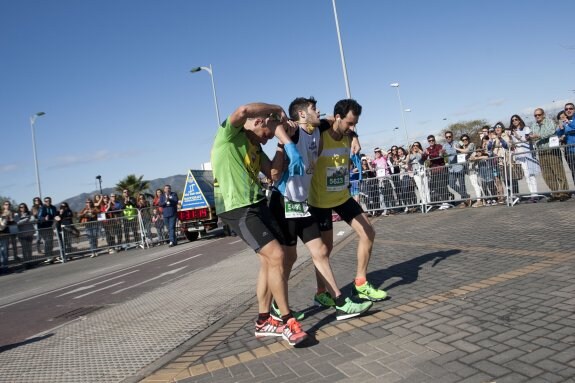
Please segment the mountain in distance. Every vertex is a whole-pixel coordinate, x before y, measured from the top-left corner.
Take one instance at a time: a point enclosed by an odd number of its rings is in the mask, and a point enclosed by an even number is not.
[[[171,185],[173,191],[177,193],[180,199],[184,190],[187,174],[182,174],[163,178],[158,178],[153,180],[149,180],[150,189],[148,192],[155,195],[155,190],[159,189],[163,190],[164,186],[167,184]],[[86,199],[93,199],[94,195],[99,194],[99,190],[95,190],[88,193],[82,193],[73,197],[68,198],[63,201],[61,201],[54,206],[59,206],[61,202],[67,202],[70,208],[74,212],[79,212],[85,207]],[[119,193],[114,187],[102,189],[102,194],[110,194],[112,193],[121,194],[121,190]]]

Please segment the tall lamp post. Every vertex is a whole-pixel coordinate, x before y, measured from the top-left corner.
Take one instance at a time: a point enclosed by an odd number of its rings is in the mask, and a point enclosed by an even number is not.
[[[45,115],[45,112],[38,112],[36,113],[30,117],[30,121],[32,137],[33,150],[35,166],[36,178],[37,190],[39,199],[40,198],[42,198],[40,181],[39,170],[36,147],[35,132],[34,125],[37,117],[39,117]]]
[[[213,95],[215,107],[217,121],[217,125],[219,126],[221,122],[219,114],[218,102],[217,101],[216,90],[214,80],[212,65],[210,64],[208,67],[204,66],[196,67],[190,70],[191,73],[201,72],[199,71],[203,70],[209,73],[211,80]]]
[[[351,98],[351,93],[347,74],[347,70],[343,48],[340,32],[339,23],[337,13],[336,3],[335,0],[332,0],[334,14],[337,34],[340,52],[341,61],[342,65],[344,79],[346,90],[347,99]]]
[[[405,111],[403,107],[400,95],[399,84],[400,83],[391,83],[389,87],[393,87],[397,89],[397,93],[400,106],[401,114],[404,128],[406,136],[406,147],[409,147],[409,141],[408,134],[405,117],[404,113]]]
[[[393,130],[394,142],[395,143],[391,145],[396,145],[395,141],[396,142],[397,141],[396,132],[398,129],[399,131],[399,127],[395,127]]]
[[[99,182],[99,189],[101,195],[102,193],[102,179],[101,175],[97,175],[99,176],[96,176],[96,178]]]

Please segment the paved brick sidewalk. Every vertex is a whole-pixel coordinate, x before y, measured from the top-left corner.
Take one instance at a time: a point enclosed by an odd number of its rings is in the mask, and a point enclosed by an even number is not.
[[[374,221],[377,237],[371,262],[369,280],[387,290],[392,298],[375,304],[368,315],[346,321],[336,321],[333,310],[315,311],[311,305],[315,282],[310,262],[300,268],[290,281],[290,299],[294,308],[308,311],[303,326],[316,339],[300,348],[292,348],[278,338],[256,340],[253,334],[257,307],[253,304],[234,319],[204,334],[202,340],[144,380],[144,382],[373,382],[575,382],[575,252],[573,244],[575,201],[561,203],[545,203],[508,207],[489,207],[477,209],[454,209],[426,214],[381,217]],[[352,236],[340,243],[332,259],[338,282],[348,291],[355,272],[356,238]]]

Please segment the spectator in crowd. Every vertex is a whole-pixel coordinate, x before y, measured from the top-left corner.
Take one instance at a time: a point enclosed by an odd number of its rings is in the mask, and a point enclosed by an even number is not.
[[[46,263],[54,263],[53,252],[54,231],[53,229],[55,217],[58,215],[58,211],[56,207],[52,205],[52,201],[51,197],[45,197],[43,201],[45,203],[40,208],[38,214],[38,229],[41,237],[44,243],[44,255],[46,258]]]
[[[524,176],[530,193],[530,202],[537,202],[537,184],[536,177],[541,172],[539,163],[531,149],[529,140],[531,131],[520,116],[515,114],[511,117],[510,126],[512,127],[511,134],[511,143],[514,148],[514,158],[515,162],[520,164]]]
[[[570,169],[573,181],[575,185],[575,121],[574,117],[575,113],[575,105],[572,103],[566,103],[564,112],[565,118],[558,120],[561,122],[557,134],[560,136],[564,136],[566,145],[564,149],[565,158]]]
[[[453,193],[453,200],[457,200],[459,198],[463,200],[458,206],[464,208],[471,205],[470,197],[467,191],[465,183],[465,164],[458,163],[458,149],[460,149],[459,145],[454,142],[453,132],[449,131],[445,131],[444,137],[446,141],[443,147],[443,149],[447,155],[448,177],[448,183],[450,188],[458,194],[458,197]]]
[[[496,197],[498,193],[495,183],[495,179],[498,175],[499,168],[497,164],[497,160],[488,149],[488,145],[491,139],[489,136],[483,136],[481,148],[474,152],[471,157],[470,160],[477,163],[477,167],[479,179],[484,197],[482,204],[478,204],[473,207],[488,206],[497,204]]]
[[[94,202],[90,199],[87,199],[85,205],[85,207],[80,211],[78,216],[80,220],[80,222],[84,225],[88,239],[92,258],[97,256],[98,239],[98,235],[100,228],[99,224],[97,219],[100,212],[99,208],[95,206]]]
[[[5,215],[4,210],[0,216],[0,272],[5,273],[8,269],[9,258],[8,253],[8,249],[10,238],[9,225],[9,221],[12,217],[7,214]]]
[[[401,205],[405,207],[404,212],[414,212],[416,208],[408,206],[417,204],[417,198],[415,192],[415,185],[412,177],[409,173],[410,164],[409,164],[407,152],[403,147],[399,147],[397,151],[398,153],[399,175],[396,179],[399,181],[396,185],[396,191]]]
[[[390,164],[390,173],[393,174],[399,174],[400,170],[399,160],[398,147],[394,144],[390,149],[387,156],[388,163]]]
[[[379,198],[382,194],[384,203],[383,214],[384,216],[388,216],[390,212],[389,210],[395,205],[393,202],[393,191],[394,189],[391,180],[391,168],[392,168],[390,160],[378,146],[374,150],[375,159],[372,161],[371,166],[375,171],[377,179],[377,184],[372,189],[373,194],[372,200],[377,209],[381,209]],[[380,212],[375,212],[374,215],[380,215]]]
[[[104,203],[103,196],[100,194],[95,194],[92,201],[93,201],[94,207],[98,209],[99,210],[101,210],[101,207]]]
[[[462,165],[467,169],[463,171],[469,175],[469,179],[472,186],[475,192],[476,201],[470,207],[478,207],[482,205],[482,201],[481,199],[483,192],[480,184],[479,183],[477,162],[470,160],[472,156],[476,151],[476,147],[474,143],[470,139],[469,135],[463,134],[460,138],[460,147],[456,148],[459,155],[464,155],[465,161],[466,162]]]
[[[24,203],[20,203],[18,207],[18,212],[15,214],[14,218],[18,226],[18,237],[21,244],[22,253],[22,257],[23,261],[30,261],[32,258],[32,249],[33,239],[35,232],[35,227],[36,217],[29,211],[28,206]]]
[[[152,222],[154,225],[156,229],[158,238],[158,245],[161,245],[165,239],[164,230],[164,222],[162,212],[160,212],[160,208],[158,207],[154,207],[152,213]]]
[[[159,189],[156,189],[152,204],[152,206],[159,207],[159,211],[161,214],[162,210],[160,206],[160,199],[162,194],[162,190],[158,188]]]
[[[122,237],[122,223],[121,218],[123,215],[124,204],[118,200],[115,193],[111,193],[109,197],[108,202],[106,206],[106,214],[107,222],[112,238],[111,245],[116,247],[110,248],[109,253],[113,253],[118,250],[120,250],[123,242]]]
[[[114,225],[116,224],[113,218],[113,205],[110,204],[110,197],[107,195],[102,195],[102,202],[100,205],[100,212],[99,219],[102,223],[104,230],[107,245],[109,254],[115,253],[115,248],[116,242]]]
[[[131,242],[130,237],[130,233],[134,234],[133,235],[134,242],[140,242],[141,238],[140,237],[138,219],[138,210],[134,198],[129,196],[129,193],[124,193],[124,202],[123,215],[125,219],[123,220],[124,234],[124,238],[126,246]],[[142,248],[143,246],[141,243],[140,245]]]
[[[561,152],[557,142],[550,144],[550,138],[553,142],[553,137],[557,138],[557,131],[555,123],[550,119],[545,116],[545,111],[541,108],[537,108],[534,112],[535,123],[531,127],[530,141],[534,141],[538,150],[538,156],[544,180],[547,185],[552,192],[548,202],[558,201],[557,200],[563,201],[571,197],[563,191],[568,190],[568,186],[561,156]]]
[[[61,244],[63,244],[65,253],[69,253],[72,252],[72,236],[79,237],[79,231],[74,225],[73,218],[74,220],[74,215],[69,206],[67,202],[62,202],[59,208],[59,211],[55,218],[56,228],[59,239]]]
[[[16,222],[14,218],[14,214],[11,204],[8,200],[4,200],[3,205],[2,216],[7,220],[7,226],[4,232],[8,234],[8,240],[6,250],[8,254],[10,246],[11,247],[14,259],[15,261],[17,258],[17,240],[16,236],[18,229]]]
[[[487,150],[490,152],[490,156],[496,157],[498,168],[496,175],[494,172],[495,187],[496,185],[498,196],[498,204],[505,204],[505,196],[507,195],[503,182],[505,174],[506,174],[505,165],[507,163],[506,158],[508,158],[507,151],[509,147],[508,141],[504,138],[508,136],[504,134],[504,124],[498,121],[495,125],[493,130],[490,130],[490,139],[487,146]]]
[[[429,189],[425,175],[425,156],[424,151],[420,142],[416,141],[411,145],[408,157],[409,168],[414,181],[419,192],[420,200],[421,203],[425,204],[430,202],[430,198]]]
[[[41,198],[36,196],[33,200],[31,207],[31,213],[35,218],[36,222],[38,221],[38,214],[39,210],[42,205]],[[42,240],[38,230],[38,226],[37,223],[35,224],[36,232],[35,234],[36,238],[36,248],[38,253],[42,253],[43,251],[41,244],[42,246]]]
[[[178,197],[176,193],[171,191],[171,185],[164,185],[164,191],[161,195],[160,200],[160,206],[162,210],[164,221],[168,229],[169,243],[169,247],[177,245],[177,240],[176,227],[177,217]]]
[[[152,224],[151,217],[151,211],[150,204],[146,197],[143,193],[139,193],[137,197],[136,203],[136,207],[138,210],[141,217],[145,232],[145,238],[147,243],[151,238],[151,228]]]
[[[444,156],[446,153],[441,144],[436,143],[435,135],[429,135],[427,139],[429,146],[425,149],[424,156],[425,160],[429,162],[429,183],[431,202],[442,202],[438,209],[443,210],[453,206],[445,201],[449,200],[448,184],[449,180],[448,171],[445,165],[446,163]]]

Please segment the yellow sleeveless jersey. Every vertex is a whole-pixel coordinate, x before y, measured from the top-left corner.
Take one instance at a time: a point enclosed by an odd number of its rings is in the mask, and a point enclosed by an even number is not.
[[[322,151],[318,158],[314,171],[311,183],[311,188],[308,200],[309,205],[321,208],[332,208],[340,205],[347,201],[350,197],[349,186],[349,167],[351,142],[349,137],[344,135],[341,141],[334,140],[329,133],[329,129],[321,133]]]

